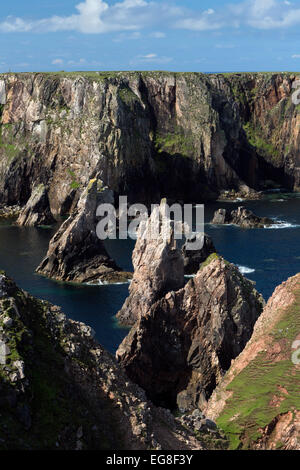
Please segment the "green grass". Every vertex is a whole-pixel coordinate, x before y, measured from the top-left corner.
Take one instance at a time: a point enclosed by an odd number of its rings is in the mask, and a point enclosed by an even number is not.
[[[126,104],[129,108],[133,108],[136,103],[139,103],[139,99],[138,98],[132,90],[128,87],[123,87],[118,90],[118,95],[122,102]]]
[[[80,184],[77,180],[75,173],[75,172],[70,169],[67,169],[68,174],[71,176],[72,180],[70,184],[70,189],[75,190],[79,189],[80,188]]]
[[[201,265],[200,269],[202,270],[203,269],[210,264],[213,260],[220,259],[220,256],[216,253],[212,253]]]
[[[157,135],[155,138],[155,145],[158,153],[167,153],[171,155],[179,154],[183,156],[192,156],[194,149],[193,139],[191,136],[187,136],[182,133],[179,133],[179,130],[175,130],[175,132],[164,135]]]
[[[285,313],[283,317],[276,325],[272,332],[274,342],[279,341],[285,358],[277,362],[268,357],[268,352],[263,351],[240,372],[227,387],[228,391],[232,392],[231,398],[227,400],[225,408],[217,421],[218,426],[223,430],[230,441],[230,449],[236,449],[241,448],[246,449],[251,448],[261,435],[259,429],[264,428],[271,423],[274,418],[279,415],[295,409],[300,410],[300,397],[299,390],[300,372],[293,363],[291,359],[292,350],[291,346],[294,340],[300,332],[300,292],[297,292],[295,303]],[[274,397],[279,397],[281,401],[279,407],[269,404]],[[287,395],[278,388],[282,387],[287,391]]]
[[[280,156],[280,152],[270,141],[266,141],[262,135],[260,130],[254,128],[252,124],[248,121],[243,127],[247,137],[248,141],[259,153],[272,157],[273,160],[278,160]]]

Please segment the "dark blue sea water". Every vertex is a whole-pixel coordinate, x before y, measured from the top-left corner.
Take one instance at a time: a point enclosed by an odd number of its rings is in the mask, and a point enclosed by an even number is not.
[[[29,228],[20,228],[4,223],[0,223],[0,269],[4,269],[21,287],[37,297],[42,298],[62,307],[63,311],[72,319],[85,322],[93,328],[100,343],[113,353],[127,333],[127,329],[121,328],[117,325],[114,316],[120,308],[128,294],[128,285],[77,286],[55,282],[35,274],[35,269],[47,251],[49,240],[55,229]],[[217,250],[228,260],[238,265],[248,278],[254,280],[257,288],[267,300],[277,285],[300,271],[300,197],[285,200],[283,195],[279,194],[271,196],[268,200],[241,203],[259,215],[275,218],[286,223],[282,228],[244,230],[233,226],[225,226],[219,227],[206,224],[205,230],[213,239]],[[107,249],[122,268],[132,271],[131,257],[134,241],[130,240],[107,241]],[[236,208],[240,203],[218,203],[206,206],[206,222],[210,221],[215,210],[221,207]]]

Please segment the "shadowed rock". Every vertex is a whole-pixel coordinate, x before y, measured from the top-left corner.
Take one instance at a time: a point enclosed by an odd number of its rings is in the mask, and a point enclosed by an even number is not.
[[[95,340],[93,330],[85,324],[68,319],[61,309],[49,303],[35,298],[18,288],[13,281],[0,271],[0,405],[1,412],[0,450],[119,450],[123,449],[132,450],[199,450],[206,447],[195,438],[193,429],[187,429],[169,411],[157,408],[148,401],[144,391],[131,382],[112,356]]]
[[[186,275],[191,275],[197,273],[199,269],[201,264],[212,254],[216,252],[212,239],[208,235],[204,234],[205,235],[199,235],[198,238],[203,239],[203,247],[198,250],[191,250],[188,245],[191,241],[194,243],[197,239],[196,233],[182,248],[182,252],[184,259],[184,271]]]
[[[215,212],[213,220],[210,223],[218,225],[227,224],[231,224],[238,225],[243,228],[263,228],[271,225],[275,223],[272,219],[265,217],[259,217],[249,210],[244,207],[238,207],[238,210],[229,211],[225,209],[220,209]]]
[[[107,190],[102,191],[99,181],[96,179],[91,181],[79,200],[76,210],[61,226],[50,242],[48,251],[46,256],[37,269],[38,273],[63,281],[81,282],[105,281],[110,282],[125,281],[132,277],[130,273],[123,272],[109,256],[102,241],[98,239],[96,232],[96,211],[97,207],[100,202],[106,202],[106,198],[108,197]]]
[[[41,184],[33,188],[31,196],[28,201],[26,205],[22,210],[16,222],[17,225],[24,226],[52,225],[56,222],[51,213],[50,208],[47,190],[43,184]]]
[[[252,282],[243,277],[235,266],[226,262],[216,255],[211,255],[198,272],[195,278],[189,281],[184,288],[176,292],[169,292],[166,296],[159,300],[140,317],[117,351],[117,357],[131,379],[145,389],[150,399],[157,403],[173,408],[178,407],[185,410],[203,406],[230,366],[231,362],[243,349],[251,336],[254,325],[263,308],[264,301],[254,288]]]
[[[148,220],[141,223],[138,232],[138,236],[132,257],[134,269],[134,275],[129,290],[130,294],[122,308],[118,313],[117,316],[121,323],[127,325],[132,325],[142,316],[148,312],[153,303],[164,296],[168,291],[180,289],[184,284],[184,267],[183,258],[180,250],[176,248],[176,242],[174,239],[174,230],[168,222],[163,226],[163,220],[165,220],[165,206],[163,201],[160,206],[153,210],[151,215]],[[160,232],[157,237],[152,237],[151,230],[155,229],[155,227],[160,228]]]

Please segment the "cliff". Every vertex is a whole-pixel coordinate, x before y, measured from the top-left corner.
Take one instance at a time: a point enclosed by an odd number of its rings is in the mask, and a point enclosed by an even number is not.
[[[243,349],[250,338],[256,321],[263,309],[264,301],[254,288],[252,283],[241,275],[236,267],[214,254],[209,257],[201,267],[196,276],[187,283],[185,287],[175,292],[170,292],[150,306],[146,312],[141,311],[137,321],[117,351],[117,358],[125,369],[129,377],[146,391],[149,398],[160,405],[185,411],[197,408],[202,408],[225,373],[229,369],[231,362]]]
[[[255,326],[253,336],[243,351],[233,363],[220,385],[215,390],[205,410],[208,417],[216,419],[218,424],[226,433],[230,440],[230,448],[235,449],[251,449],[272,450],[276,449],[291,450],[300,450],[300,397],[299,393],[300,371],[299,351],[300,339],[300,276],[299,274],[278,286],[270,299]]]
[[[7,450],[86,450],[105,450],[171,449],[181,450],[202,449],[200,442],[168,411],[154,407],[146,398],[144,391],[130,381],[117,364],[113,357],[102,348],[94,339],[94,334],[90,327],[68,319],[59,308],[33,297],[21,290],[4,273],[0,271],[0,412],[1,416],[0,437],[0,450]]]
[[[154,202],[166,195],[177,199],[198,201],[215,198],[224,191],[232,189],[245,195],[252,194],[249,188],[258,190],[283,184],[291,190],[300,187],[299,156],[299,107],[292,103],[292,85],[296,78],[295,74],[214,74],[149,72],[31,73],[1,75],[0,136],[0,203],[10,205],[24,205],[28,200],[34,187],[43,184],[47,187],[51,211],[54,216],[67,214],[75,206],[81,192],[91,178],[98,177],[117,194],[127,194],[132,201]]]

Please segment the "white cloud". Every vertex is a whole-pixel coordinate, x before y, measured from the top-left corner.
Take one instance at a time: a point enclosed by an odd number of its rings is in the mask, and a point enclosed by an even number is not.
[[[292,55],[292,58],[295,59],[300,59],[300,54],[296,54]]]
[[[61,65],[63,64],[63,60],[59,58],[55,59],[52,61],[53,66],[54,65]]]
[[[173,58],[164,56],[160,56],[155,53],[151,53],[144,55],[140,55],[135,58],[131,60],[130,64],[133,65],[141,63],[161,64],[165,64],[169,63],[173,61]]]
[[[103,0],[83,0],[75,7],[76,11],[68,16],[55,16],[34,20],[29,20],[10,16],[0,23],[0,32],[4,33],[21,32],[41,32],[74,31],[86,34],[97,34],[115,32],[123,33],[131,31],[135,34],[144,29],[153,28],[154,32],[150,33],[151,37],[162,38],[166,34],[162,30],[173,28],[197,31],[216,31],[222,29],[250,26],[256,29],[279,29],[300,25],[300,8],[287,0],[245,0],[235,4],[229,2],[221,7],[214,9],[201,10],[201,6],[196,10],[170,3],[166,0],[114,0],[114,4]]]
[[[150,37],[158,39],[165,38],[166,36],[167,35],[163,32],[158,31],[154,31],[154,32],[150,34]]]

